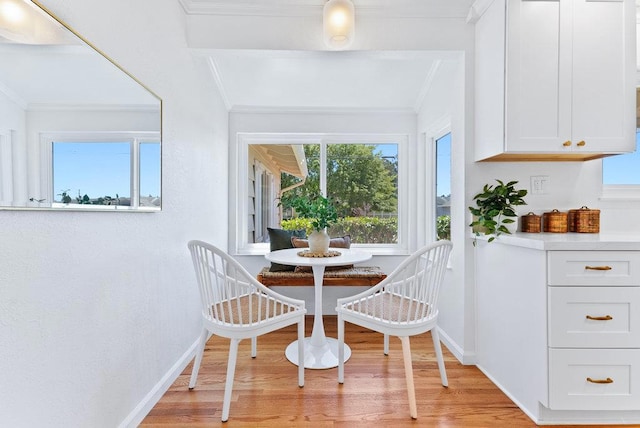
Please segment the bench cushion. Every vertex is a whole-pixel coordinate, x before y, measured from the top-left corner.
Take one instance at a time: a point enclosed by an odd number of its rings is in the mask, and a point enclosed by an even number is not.
[[[323,286],[373,286],[386,278],[386,274],[377,266],[357,266],[349,268],[336,270],[326,270],[324,275]],[[257,275],[257,280],[266,286],[313,286],[313,272],[271,272],[267,266]]]

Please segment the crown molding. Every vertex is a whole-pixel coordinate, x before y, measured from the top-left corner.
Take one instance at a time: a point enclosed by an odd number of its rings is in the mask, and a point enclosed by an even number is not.
[[[229,112],[232,113],[248,113],[271,114],[339,114],[337,115],[353,114],[416,114],[413,108],[371,108],[349,107],[339,107],[335,108],[327,107],[284,106],[280,107],[276,106],[263,106],[233,105]]]
[[[5,83],[0,82],[0,94],[4,94],[7,98],[16,104],[24,110],[26,110],[28,104],[26,101],[10,88],[4,84]]]
[[[187,15],[227,15],[250,16],[321,16],[326,0],[184,0],[178,0]],[[438,0],[439,1],[419,0],[354,0],[357,16],[364,16],[394,18],[457,18],[464,19],[469,13],[468,7],[463,3]]]
[[[475,0],[471,6],[467,16],[466,21],[469,24],[475,24],[482,16],[493,2],[495,0]]]
[[[217,88],[227,111],[231,111],[232,106],[229,99],[225,89],[219,69],[216,62],[212,56],[207,57],[207,62]]]
[[[324,3],[322,0],[309,0],[289,1],[271,2],[267,1],[259,2],[248,0],[178,0],[188,15],[231,15],[254,16],[308,16],[321,14]]]
[[[112,104],[96,104],[54,103],[31,103],[26,106],[25,110],[32,112],[41,111],[60,111],[83,112],[138,112],[142,113],[151,112],[158,112],[161,107],[144,104],[128,104],[124,105]]]
[[[432,86],[433,81],[442,62],[442,61],[438,59],[433,62],[431,67],[423,83],[414,105],[414,109],[415,113],[419,113],[420,110],[428,93]]]

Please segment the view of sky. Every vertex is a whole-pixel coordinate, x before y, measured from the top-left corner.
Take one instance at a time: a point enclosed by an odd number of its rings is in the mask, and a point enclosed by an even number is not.
[[[56,200],[61,200],[60,194],[66,190],[71,198],[87,195],[91,198],[109,196],[130,197],[131,190],[131,142],[53,142],[53,177],[54,195]],[[140,194],[144,196],[150,195],[158,196],[160,192],[160,143],[140,143]]]
[[[603,185],[618,185],[623,184],[636,185],[640,185],[640,154],[638,150],[638,133],[636,133],[636,151],[632,153],[607,157],[603,159]]]
[[[451,186],[451,133],[447,133],[446,135],[436,140],[436,196],[446,196],[451,194],[450,184]]]

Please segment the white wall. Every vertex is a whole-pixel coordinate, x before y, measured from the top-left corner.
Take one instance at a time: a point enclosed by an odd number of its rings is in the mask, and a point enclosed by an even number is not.
[[[440,297],[440,312],[438,324],[442,332],[442,339],[451,352],[464,363],[473,361],[474,343],[474,331],[468,320],[474,316],[474,306],[467,303],[474,300],[473,278],[465,269],[468,256],[465,249],[466,220],[465,165],[466,160],[465,149],[469,139],[465,131],[465,89],[467,85],[465,79],[472,78],[467,72],[468,62],[464,53],[460,52],[458,60],[443,62],[440,66],[445,73],[438,75],[439,79],[434,81],[417,116],[418,120],[419,146],[424,145],[424,156],[419,157],[426,163],[427,186],[422,193],[426,198],[423,202],[426,206],[425,227],[429,228],[423,235],[432,239],[435,222],[433,209],[434,187],[432,165],[434,165],[432,157],[434,140],[442,135],[443,130],[451,132],[451,187],[452,193],[451,206],[453,250]]]
[[[117,213],[33,211],[0,211],[0,359],[3,368],[0,384],[0,425],[13,427],[56,426],[112,427],[121,424],[136,425],[186,361],[183,357],[196,341],[200,326],[196,291],[186,241],[197,237],[225,247],[227,240],[227,114],[204,65],[195,61],[186,47],[183,11],[176,0],[115,0],[107,2],[80,0],[43,0],[44,4],[164,99],[163,181],[163,211],[159,213]]]

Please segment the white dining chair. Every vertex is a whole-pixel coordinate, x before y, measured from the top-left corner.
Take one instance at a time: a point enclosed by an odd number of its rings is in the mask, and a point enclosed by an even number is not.
[[[388,277],[372,288],[354,296],[337,299],[338,329],[338,383],[344,383],[344,356],[345,322],[349,322],[384,334],[384,354],[388,356],[389,348],[388,335],[399,337],[402,345],[405,373],[411,417],[417,420],[417,411],[409,337],[431,331],[442,385],[448,385],[440,341],[437,329],[438,307],[438,298],[452,245],[450,241],[438,241],[415,252],[398,266]]]
[[[211,334],[230,339],[226,380],[221,420],[225,423],[228,419],[239,342],[243,339],[251,338],[251,356],[255,358],[257,354],[257,336],[265,334],[297,323],[298,340],[302,342],[304,338],[304,327],[306,310],[304,301],[283,296],[263,286],[234,259],[223,251],[210,244],[201,241],[193,240],[188,245],[192,258],[200,293],[203,328],[199,341],[189,385],[189,390],[195,387],[199,368],[202,361],[205,345]],[[298,386],[304,387],[304,364],[299,364],[298,369]],[[300,346],[298,350],[299,361],[304,361],[304,347]]]

